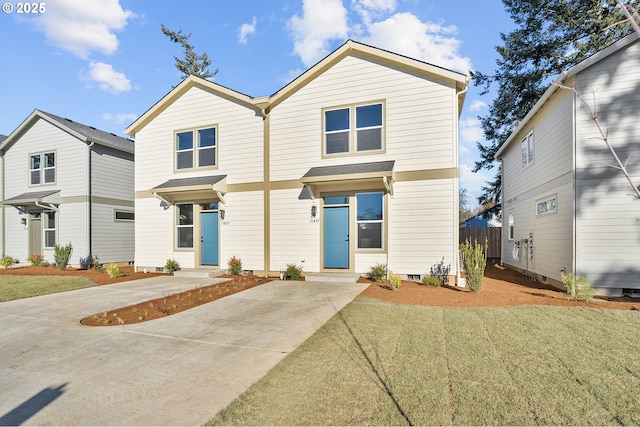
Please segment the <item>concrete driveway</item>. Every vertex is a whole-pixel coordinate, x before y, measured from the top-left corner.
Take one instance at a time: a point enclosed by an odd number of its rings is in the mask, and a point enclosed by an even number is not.
[[[215,279],[158,277],[20,300],[0,303],[0,425],[201,425],[263,376],[289,353],[295,349],[338,311],[366,288],[367,284],[276,281],[161,319],[129,326],[87,327],[78,323],[81,318],[103,311],[212,283]]]

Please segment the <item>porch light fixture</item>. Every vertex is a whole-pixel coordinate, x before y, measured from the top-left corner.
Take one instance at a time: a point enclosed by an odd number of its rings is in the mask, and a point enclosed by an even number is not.
[[[219,211],[220,215],[220,219],[223,220],[225,219],[225,211],[224,209],[220,209]]]
[[[26,218],[21,218],[20,221],[21,221],[21,225],[26,225]]]
[[[311,218],[316,218],[317,214],[317,205],[312,205],[311,208]]]

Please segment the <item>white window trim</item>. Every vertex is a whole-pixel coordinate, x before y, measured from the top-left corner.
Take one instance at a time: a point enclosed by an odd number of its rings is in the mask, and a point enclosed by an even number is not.
[[[509,242],[514,240],[515,232],[515,214],[514,210],[510,210],[508,214],[508,219],[507,223],[508,227],[508,238]]]
[[[557,212],[557,193],[542,199],[537,200],[535,204],[535,215],[539,217],[539,216],[543,216],[553,214]],[[544,212],[539,212],[538,207],[543,204],[548,207],[551,201],[554,201],[552,210],[547,210]]]
[[[385,136],[386,122],[386,107],[384,99],[362,103],[333,107],[324,108],[322,111],[322,156],[331,158],[336,157],[384,153],[386,149],[386,140]],[[359,128],[357,126],[356,108],[374,105],[381,105],[381,120],[382,124],[378,126],[371,126]],[[357,150],[357,130],[377,129],[381,129],[381,148],[368,150]],[[326,127],[325,112],[343,110],[349,109],[349,128],[335,131],[326,131]],[[336,153],[327,153],[326,136],[332,134],[341,133],[348,132],[348,151]]]
[[[41,217],[44,223],[42,225],[42,240],[43,238],[42,245],[43,249],[53,249],[57,241],[57,216],[55,211],[44,211]],[[54,235],[54,246],[47,246],[47,240],[46,236],[48,231],[52,231]],[[53,224],[53,228],[48,227],[49,223],[48,214],[53,214],[53,219],[54,217]]]
[[[525,168],[530,165],[534,161],[535,145],[534,135],[534,131],[532,130],[522,139],[521,144],[521,167]]]
[[[178,172],[200,170],[210,170],[218,168],[219,158],[219,126],[217,124],[188,129],[178,130],[174,132],[173,140],[174,148],[174,171]],[[215,129],[215,145],[210,147],[200,147],[199,130],[212,129]],[[199,151],[206,149],[213,149],[215,152],[214,161],[214,165],[199,166]],[[192,137],[193,145],[191,149],[187,149],[179,150],[177,143],[177,135],[183,133],[187,133],[192,132]],[[185,153],[190,151],[192,154],[192,166],[189,168],[178,168],[178,153]]]
[[[31,187],[46,185],[51,185],[56,184],[57,178],[56,168],[57,162],[57,152],[54,150],[46,150],[48,151],[37,152],[28,154],[28,170],[28,185]],[[45,159],[47,154],[53,154],[54,158],[54,167],[45,167],[46,162]],[[35,169],[31,168],[31,158],[34,156],[40,156],[39,168]],[[53,170],[54,180],[50,182],[45,182],[45,170]],[[39,182],[34,184],[32,181],[32,173],[36,171],[38,172]]]

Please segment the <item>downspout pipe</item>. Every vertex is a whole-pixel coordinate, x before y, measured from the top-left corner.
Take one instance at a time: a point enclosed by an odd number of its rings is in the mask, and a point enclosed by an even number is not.
[[[0,161],[1,177],[0,175],[2,189],[1,190],[1,195],[2,199],[0,201],[2,204],[2,226],[0,238],[1,238],[2,242],[1,252],[2,256],[5,256],[5,248],[6,250],[5,243],[6,238],[5,229],[5,217],[6,211],[4,203],[5,197],[5,172],[4,151],[0,151]]]
[[[88,214],[87,237],[88,235],[88,252],[89,260],[93,260],[94,256],[92,248],[92,183],[92,147],[94,146],[94,142],[92,140],[87,146],[87,181],[88,211],[87,216]]]

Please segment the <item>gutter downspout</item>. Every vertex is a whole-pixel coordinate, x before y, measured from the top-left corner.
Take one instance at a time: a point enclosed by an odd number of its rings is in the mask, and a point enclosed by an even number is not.
[[[271,210],[270,201],[270,112],[267,111],[268,106],[260,108],[263,119],[263,179],[264,183],[263,192],[263,230],[263,247],[264,257],[263,261],[264,267],[264,277],[269,277],[270,265],[270,214]]]
[[[461,282],[461,271],[462,267],[461,263],[459,245],[460,236],[459,230],[460,226],[459,217],[459,192],[460,190],[459,173],[459,120],[461,112],[459,105],[457,105],[458,115],[458,119],[456,122],[458,125],[455,129],[456,145],[455,143],[456,150],[456,154],[458,157],[456,160],[456,168],[458,171],[458,178],[457,185],[455,189],[454,200],[454,260],[456,268],[456,286],[460,286]],[[460,104],[460,98],[468,91],[468,82],[467,86],[456,94],[456,98],[457,104]]]
[[[1,193],[2,210],[1,215],[2,213],[2,228],[0,237],[2,241],[1,254],[5,257],[5,243],[6,239],[5,230],[5,217],[6,211],[4,203],[5,197],[5,171],[4,152],[0,152],[0,167],[2,171],[0,178],[2,180],[1,185],[2,186]]]
[[[92,248],[92,156],[91,154],[94,143],[92,140],[87,146],[87,182],[88,190],[87,188],[88,202],[88,222],[87,226],[88,246],[88,250],[89,260],[93,260],[94,256]]]

